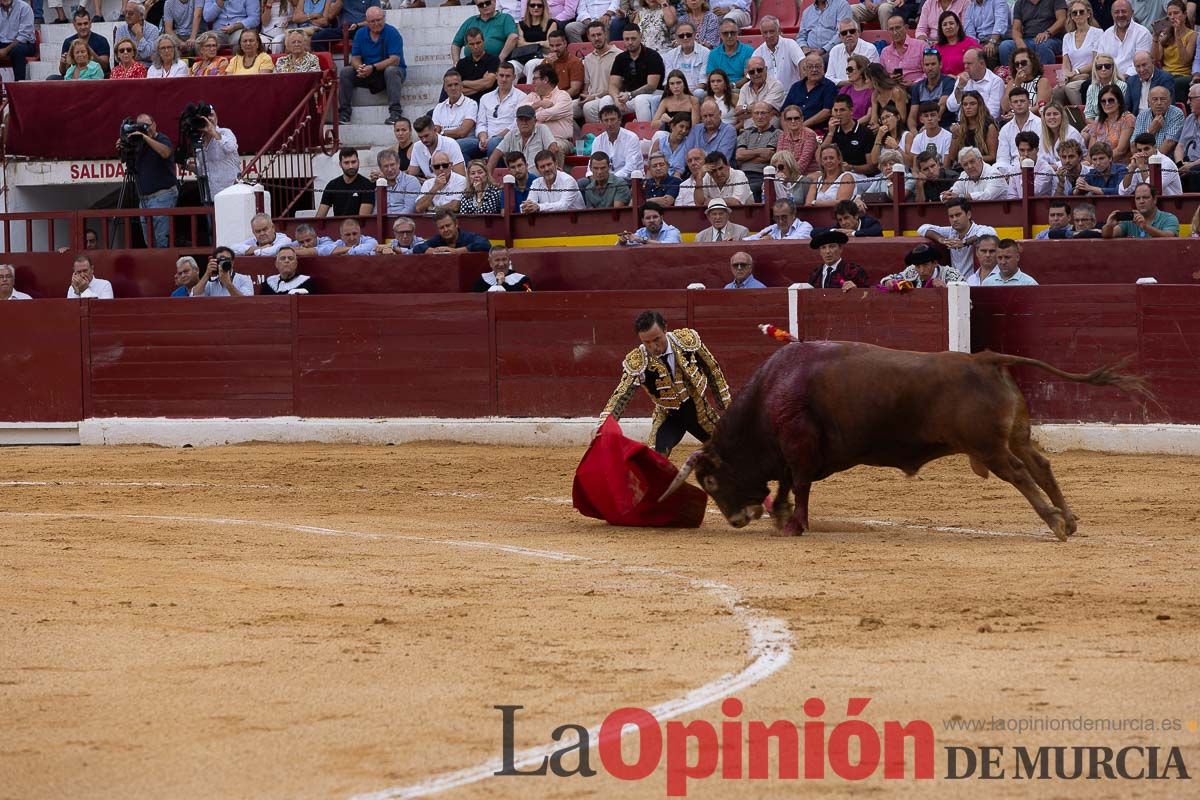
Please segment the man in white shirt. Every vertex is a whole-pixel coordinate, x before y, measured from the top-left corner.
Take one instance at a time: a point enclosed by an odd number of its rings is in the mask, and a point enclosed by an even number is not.
[[[978,48],[972,48],[965,53],[963,58],[964,70],[957,78],[954,92],[947,98],[946,107],[949,112],[955,113],[959,111],[963,93],[970,90],[979,91],[988,109],[994,118],[999,119],[1001,114],[1001,101],[1005,86],[1004,81],[988,69],[983,51]]]
[[[1007,166],[1018,160],[1016,141],[1017,134],[1023,132],[1041,133],[1041,119],[1030,112],[1030,98],[1027,90],[1019,85],[1014,85],[1008,92],[1013,117],[999,131],[995,164],[1002,166]]]
[[[568,174],[558,169],[557,162],[553,153],[547,150],[536,155],[535,166],[540,176],[532,183],[527,200],[521,204],[521,212],[526,214],[541,211],[557,211],[580,210],[585,209],[585,203],[576,181]]]
[[[579,0],[573,23],[569,22],[566,26],[566,32],[570,42],[575,43],[583,41],[585,33],[593,22],[599,22],[604,32],[605,41],[607,42],[609,27],[619,8],[619,0]],[[586,34],[590,41],[591,37],[590,31]]]
[[[737,108],[737,120],[735,127],[740,128],[746,125],[755,103],[764,102],[773,109],[769,124],[778,124],[778,115],[787,91],[777,80],[769,76],[766,62],[760,56],[753,56],[746,62],[745,75],[748,80],[739,93]]]
[[[812,225],[797,218],[795,203],[791,198],[779,198],[772,207],[774,223],[761,231],[745,238],[749,240],[790,240],[811,239],[813,230]]]
[[[192,287],[191,293],[192,297],[249,297],[254,295],[253,283],[250,276],[234,272],[234,252],[228,247],[221,246],[216,248],[208,261],[206,270],[196,285]],[[76,264],[78,270],[78,260]]]
[[[263,213],[258,213],[251,220],[252,236],[244,241],[234,245],[233,250],[236,255],[274,256],[279,248],[291,244],[291,239],[285,234],[276,230],[270,215]]]
[[[730,205],[747,205],[753,203],[753,196],[747,177],[743,171],[731,168],[725,154],[719,151],[715,151],[704,156],[704,173],[698,187],[693,191],[694,199],[691,205],[705,207],[709,200],[720,197]],[[681,187],[681,200],[684,195]]]
[[[0,264],[0,301],[11,300],[28,300],[32,299],[30,295],[15,290],[14,286],[15,282],[15,267],[10,264]]]
[[[374,238],[362,233],[360,224],[354,219],[347,219],[342,222],[340,229],[341,238],[334,243],[327,255],[347,255],[352,256],[375,255],[378,248],[378,242]]]
[[[684,74],[690,90],[699,98],[703,98],[705,94],[704,85],[707,76],[706,67],[710,49],[698,43],[695,37],[695,26],[688,22],[681,22],[676,25],[675,36],[680,45],[661,53],[667,75],[674,70],[678,70]]]
[[[707,206],[703,192],[697,192],[697,176],[704,177],[706,152],[700,148],[691,148],[685,155],[688,177],[681,182],[675,205],[680,206]]]
[[[467,178],[452,171],[450,158],[446,153],[439,152],[434,154],[431,168],[435,174],[421,185],[421,194],[415,205],[415,212],[420,213],[430,213],[440,209],[458,211],[463,191],[467,188]]]
[[[594,139],[591,153],[605,152],[610,158],[612,173],[627,180],[631,178],[634,171],[643,171],[643,159],[640,136],[630,130],[622,127],[622,117],[620,111],[614,106],[605,106],[599,117],[606,129]]]
[[[1146,132],[1135,136],[1131,142],[1132,154],[1130,158],[1129,168],[1121,182],[1118,190],[1120,195],[1132,195],[1140,183],[1150,183],[1150,160],[1157,151],[1154,134]],[[1162,190],[1161,196],[1175,196],[1183,193],[1183,189],[1179,169],[1175,162],[1170,157],[1162,157],[1160,161]]]
[[[951,256],[951,265],[963,276],[973,270],[973,247],[978,239],[985,234],[996,236],[995,228],[973,222],[971,202],[965,198],[955,198],[945,202],[949,226],[938,226],[930,224],[921,225],[918,229],[918,234],[947,248]]]
[[[846,66],[850,55],[861,55],[865,57],[872,63],[879,63],[879,55],[874,45],[861,39],[859,35],[859,23],[852,19],[844,19],[839,22],[838,31],[841,40],[839,44],[835,45],[829,55],[826,77],[835,84],[841,84],[847,82]]]
[[[218,127],[216,110],[210,106],[211,112],[207,118],[209,123],[204,129],[202,149],[204,156],[204,166],[210,194],[213,198],[222,191],[236,183],[241,169],[241,164],[236,136],[230,129]],[[195,159],[188,159],[188,168],[194,172],[198,168]]]
[[[942,201],[957,197],[968,198],[972,200],[988,200],[1005,199],[1008,194],[1008,185],[1000,170],[984,161],[979,148],[967,147],[961,149],[958,155],[959,162],[964,169],[960,177],[947,191],[942,193]]]
[[[497,88],[483,96],[480,100],[476,127],[477,141],[481,156],[485,152],[489,158],[506,134],[514,129],[517,109],[526,103],[526,94],[514,89],[515,69],[511,62],[502,62],[497,71]]]
[[[109,281],[95,277],[93,264],[90,255],[80,253],[74,260],[72,278],[66,295],[67,299],[93,298],[100,299],[114,299],[113,288]]]
[[[1056,168],[1040,151],[1040,139],[1037,133],[1030,131],[1022,131],[1015,136],[1017,154],[1007,171],[1012,173],[1008,180],[1009,187],[1008,198],[1016,200],[1022,199],[1024,192],[1022,162],[1027,159],[1034,162],[1033,193],[1034,197],[1050,197],[1053,193],[1057,177]]]
[[[795,82],[801,79],[799,67],[805,54],[798,42],[793,39],[781,37],[781,24],[776,16],[767,15],[760,18],[759,28],[764,40],[754,51],[754,55],[765,62],[768,76],[780,83],[786,92]]]
[[[997,269],[1000,240],[998,236],[991,234],[983,234],[976,237],[974,246],[975,260],[974,268],[969,272],[964,272],[960,269],[960,274],[969,286],[980,286],[984,280]]]
[[[453,172],[465,176],[465,160],[459,145],[453,139],[439,134],[431,118],[426,115],[413,122],[413,128],[417,135],[418,141],[414,143],[408,172],[415,177],[421,179],[433,176],[431,159],[434,153],[444,153],[448,156]]]
[[[443,83],[446,99],[436,105],[431,116],[436,130],[440,134],[455,140],[464,156],[469,159],[477,157],[479,153],[479,141],[473,134],[478,116],[478,105],[476,101],[464,95],[462,91],[462,79],[460,73],[452,69],[444,74]]]
[[[1114,25],[1102,34],[1097,47],[1097,51],[1111,56],[1114,60],[1118,74],[1127,77],[1135,74],[1134,55],[1140,51],[1150,52],[1152,48],[1152,37],[1148,29],[1133,20],[1133,8],[1128,0],[1116,0],[1112,3],[1111,10]]]

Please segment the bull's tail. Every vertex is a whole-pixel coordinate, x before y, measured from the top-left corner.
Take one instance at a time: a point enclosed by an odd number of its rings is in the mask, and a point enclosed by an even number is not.
[[[1142,396],[1152,401],[1157,402],[1142,376],[1134,375],[1123,371],[1132,358],[1128,356],[1113,364],[1100,367],[1087,373],[1073,373],[1065,371],[1037,359],[996,353],[991,351],[984,351],[974,355],[975,361],[998,366],[1028,366],[1040,369],[1067,380],[1097,386],[1114,386],[1128,393]]]

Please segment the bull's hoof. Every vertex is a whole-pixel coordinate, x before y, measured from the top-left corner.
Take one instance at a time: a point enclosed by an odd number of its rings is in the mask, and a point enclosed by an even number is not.
[[[1051,530],[1059,541],[1066,541],[1068,537],[1073,530],[1069,530],[1068,522],[1063,515],[1056,513],[1048,520]]]
[[[1066,532],[1069,537],[1075,534],[1077,530],[1077,519],[1073,514],[1067,513],[1064,515],[1066,524]]]
[[[792,519],[782,526],[778,526],[770,532],[772,536],[785,537],[799,536],[803,534],[805,529],[803,525]]]
[[[782,529],[792,517],[794,512],[794,504],[787,502],[772,509],[772,519],[776,529]]]

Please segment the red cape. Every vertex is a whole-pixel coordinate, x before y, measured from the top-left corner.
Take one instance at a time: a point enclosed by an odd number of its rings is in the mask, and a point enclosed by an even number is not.
[[[602,519],[612,525],[650,527],[699,527],[703,521],[708,497],[702,489],[686,483],[660,504],[658,500],[679,472],[669,460],[645,445],[624,436],[616,419],[609,416],[589,447],[576,471],[573,488],[573,506],[585,516]]]

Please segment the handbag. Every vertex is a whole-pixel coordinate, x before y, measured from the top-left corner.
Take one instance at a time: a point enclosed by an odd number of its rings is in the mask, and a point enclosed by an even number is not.
[[[542,55],[542,45],[536,43],[529,44],[515,48],[510,54],[510,60],[517,61],[523,63],[531,59]]]

